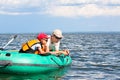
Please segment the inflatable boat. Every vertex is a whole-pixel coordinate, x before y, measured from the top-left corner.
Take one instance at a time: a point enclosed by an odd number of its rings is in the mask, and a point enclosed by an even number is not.
[[[59,55],[55,55],[48,53],[45,55],[40,55],[28,53],[20,53],[17,51],[1,51],[0,49],[0,73],[4,73],[17,74],[22,74],[37,73],[43,73],[49,71],[47,72],[54,70],[59,69],[59,68],[71,65],[72,61],[70,56],[69,55],[67,56],[63,54]]]

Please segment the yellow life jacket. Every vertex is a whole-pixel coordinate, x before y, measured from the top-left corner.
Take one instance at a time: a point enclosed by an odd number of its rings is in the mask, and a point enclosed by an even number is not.
[[[31,47],[36,44],[38,43],[41,44],[39,40],[37,39],[33,39],[35,40],[30,40],[27,42],[22,44],[22,48],[21,48],[23,52],[31,52],[37,54],[40,52],[37,50],[32,50]]]

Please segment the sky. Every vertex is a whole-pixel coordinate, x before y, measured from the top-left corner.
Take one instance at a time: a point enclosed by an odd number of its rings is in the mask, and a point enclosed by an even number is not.
[[[47,32],[51,32],[55,29],[60,29],[64,32],[120,32],[120,0],[0,0],[0,33],[30,33]]]

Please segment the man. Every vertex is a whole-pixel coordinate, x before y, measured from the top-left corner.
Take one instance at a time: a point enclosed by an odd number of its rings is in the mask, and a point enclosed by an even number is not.
[[[50,50],[52,54],[59,54],[64,53],[62,54],[68,55],[69,54],[69,50],[64,50],[60,51],[59,49],[60,45],[60,40],[63,38],[62,31],[58,29],[56,29],[56,31],[55,29],[48,40],[47,45],[49,48],[49,52]]]

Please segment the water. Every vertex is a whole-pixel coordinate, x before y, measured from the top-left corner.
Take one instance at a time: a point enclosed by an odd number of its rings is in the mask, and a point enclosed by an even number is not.
[[[1,79],[0,80],[6,80],[4,79],[11,80],[20,80],[18,79],[27,80],[120,80],[120,33],[64,33],[64,37],[61,42],[61,49],[68,49],[70,50],[70,54],[72,58],[72,64],[70,67],[70,68],[59,70],[51,73],[34,75],[26,76],[16,75],[0,74]],[[34,39],[36,36],[36,34],[18,34],[18,36],[12,43],[8,45],[5,49],[12,50],[16,49],[19,50],[22,43],[30,39]],[[11,38],[14,34],[0,34],[0,45],[1,47],[5,45]],[[51,74],[53,75],[50,75]]]

